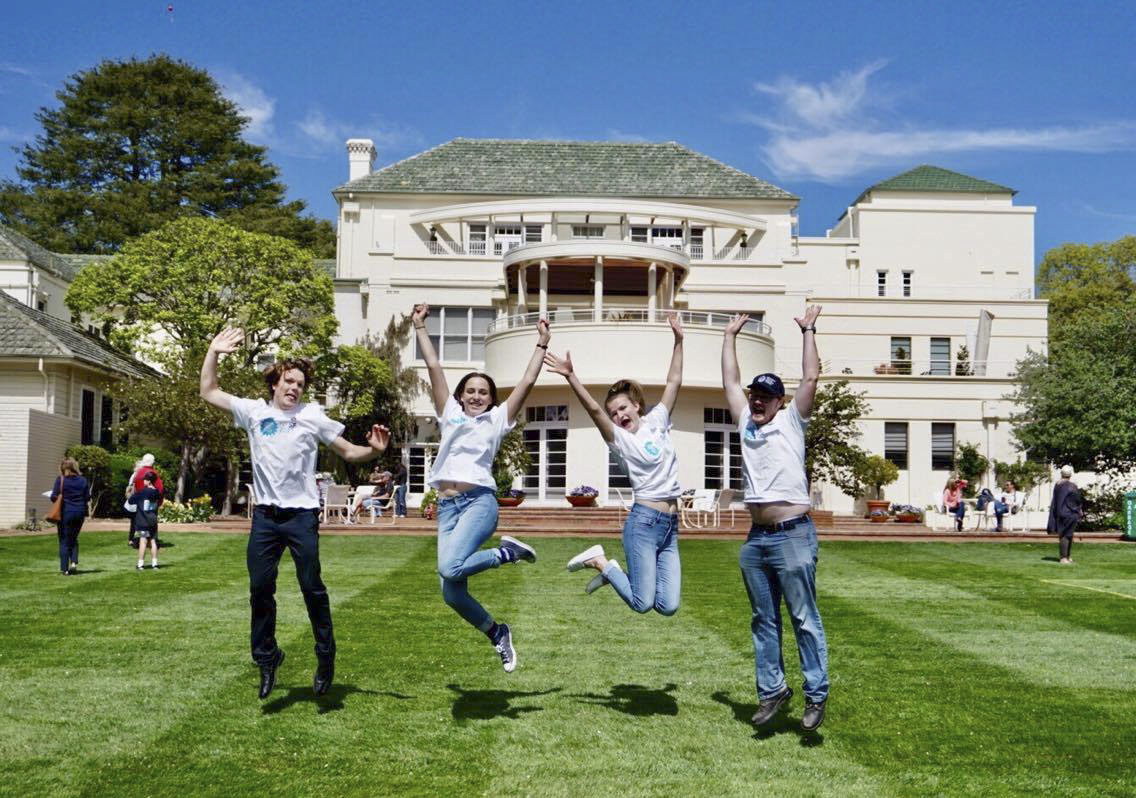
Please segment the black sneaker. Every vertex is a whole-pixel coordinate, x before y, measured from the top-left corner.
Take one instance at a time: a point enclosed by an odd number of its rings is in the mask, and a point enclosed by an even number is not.
[[[515,670],[517,662],[516,652],[513,646],[511,635],[511,631],[508,625],[504,623],[498,624],[498,631],[492,642],[501,659],[503,668],[508,674]]]
[[[277,649],[277,653],[273,660],[268,664],[260,666],[261,676],[259,691],[259,698],[263,700],[270,694],[275,684],[277,669],[283,661],[285,657],[284,653],[282,649]]]
[[[814,703],[806,701],[806,706],[802,717],[801,726],[804,731],[813,731],[819,727],[822,723],[825,715],[826,699],[818,703]]]
[[[324,695],[328,690],[332,683],[334,672],[334,659],[328,658],[319,658],[317,668],[313,680],[313,691],[318,696]]]
[[[793,695],[793,691],[786,686],[782,692],[770,698],[760,700],[759,705],[757,710],[751,719],[752,723],[759,726],[764,725],[772,720],[781,709],[786,705]]]
[[[534,549],[528,545],[510,536],[501,536],[501,542],[500,549],[502,553],[502,563],[511,563],[522,559],[533,564],[536,560],[536,554]]]

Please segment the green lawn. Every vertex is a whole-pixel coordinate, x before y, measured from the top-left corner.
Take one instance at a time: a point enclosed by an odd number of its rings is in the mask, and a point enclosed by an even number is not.
[[[1055,564],[1056,545],[823,543],[819,596],[830,648],[832,695],[822,735],[800,733],[800,679],[791,635],[785,648],[795,698],[787,719],[758,734],[747,722],[755,706],[748,608],[736,563],[738,542],[683,541],[683,607],[674,618],[632,614],[609,589],[585,597],[586,574],[567,574],[562,564],[585,543],[566,539],[534,539],[541,561],[488,572],[472,580],[474,594],[513,628],[521,665],[506,676],[489,644],[440,601],[432,538],[328,537],[321,542],[339,646],[336,684],[322,700],[311,695],[312,640],[290,559],[281,563],[279,640],[288,654],[273,696],[256,700],[257,673],[247,654],[248,609],[243,536],[170,533],[162,571],[136,572],[122,533],[83,533],[79,576],[58,577],[55,536],[0,540],[0,794],[131,796],[250,795],[480,795],[627,796],[1134,795],[1136,781],[1136,546],[1077,546],[1073,568]]]

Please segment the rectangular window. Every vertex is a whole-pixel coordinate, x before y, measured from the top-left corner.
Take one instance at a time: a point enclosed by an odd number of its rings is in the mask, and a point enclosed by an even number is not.
[[[704,408],[704,489],[722,489],[729,488],[739,491],[744,491],[743,469],[740,438],[729,410],[724,408]]]
[[[101,399],[100,408],[100,424],[99,445],[105,448],[112,448],[113,414],[113,399],[109,396],[103,395]]]
[[[912,370],[912,358],[911,337],[897,337],[893,336],[891,339],[891,365],[895,373],[904,374],[911,374]]]
[[[518,224],[500,224],[494,226],[494,254],[500,255],[509,251],[519,246],[523,243],[524,231],[522,226]]]
[[[93,390],[83,389],[81,395],[81,444],[88,445],[94,444],[95,424],[94,413],[95,415],[95,394]]]
[[[608,448],[608,478],[609,498],[614,496],[611,488],[618,488],[623,490],[625,498],[629,501],[631,500],[631,486],[629,478],[620,466],[615,454]]]
[[[531,459],[529,468],[523,479],[523,486],[528,491],[534,492],[539,499],[563,496],[566,492],[566,469],[568,405],[548,405],[525,407],[526,425],[522,433],[526,449]]]
[[[704,251],[704,228],[690,228],[690,249],[689,254],[692,259],[702,259]]]
[[[887,296],[887,270],[879,270],[877,273],[877,296],[882,297]]]
[[[485,255],[487,238],[486,225],[482,224],[471,224],[469,227],[469,254],[474,255]]]
[[[604,236],[604,227],[601,225],[572,225],[572,237],[578,239],[602,239]]]
[[[429,469],[428,454],[427,447],[411,445],[408,449],[408,493],[419,494],[423,493],[427,490],[426,481]]]
[[[630,227],[630,241],[638,243],[648,243],[648,227]]]
[[[949,376],[950,372],[950,353],[951,339],[948,337],[932,337],[930,340],[930,365],[929,374],[939,376]]]
[[[542,225],[525,225],[525,243],[538,243],[542,241]]]
[[[908,466],[908,422],[885,422],[885,440],[884,457],[902,470],[906,470]]]
[[[437,309],[426,318],[426,331],[442,362],[482,362],[484,358],[484,342],[488,326],[495,317],[494,310],[486,308],[452,307],[448,306]],[[422,358],[415,339],[415,358],[422,361]]]
[[[951,470],[954,466],[955,438],[955,423],[931,423],[931,470]]]
[[[683,231],[681,227],[665,226],[657,226],[651,228],[651,243],[658,246],[663,246],[678,249],[683,248]]]
[[[912,271],[906,270],[902,272],[902,295],[905,297],[910,297],[912,288],[912,278],[913,274]]]

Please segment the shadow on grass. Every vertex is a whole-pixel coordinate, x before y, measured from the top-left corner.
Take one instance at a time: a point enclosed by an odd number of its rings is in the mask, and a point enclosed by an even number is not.
[[[1056,556],[1043,556],[1041,559],[1042,561],[1047,562],[1060,563],[1060,558]]]
[[[543,706],[511,706],[512,700],[548,695],[558,692],[563,688],[557,687],[541,691],[466,690],[455,684],[447,684],[448,689],[457,693],[451,712],[455,720],[463,721],[472,719],[481,720],[502,717],[517,719],[524,713],[543,711]]]
[[[95,569],[83,569],[77,568],[70,572],[72,576],[103,573],[105,569],[93,568]]]
[[[290,688],[287,693],[263,705],[262,714],[275,714],[298,703],[316,704],[318,715],[343,709],[345,697],[356,694],[387,696],[400,700],[410,700],[414,697],[388,691],[377,691],[362,689],[350,684],[334,683],[323,696],[316,696],[310,686]]]
[[[570,696],[586,703],[606,707],[633,716],[641,717],[655,715],[678,716],[678,705],[676,700],[671,694],[678,686],[670,682],[664,688],[654,689],[635,684],[622,684],[611,687],[608,695],[590,694],[579,694]]]
[[[755,740],[765,740],[780,734],[794,732],[800,736],[800,746],[805,747],[815,747],[823,744],[825,738],[818,731],[808,732],[800,728],[799,719],[791,717],[787,712],[781,712],[771,721],[763,726],[755,728],[753,736]],[[737,722],[753,728],[752,717],[759,707],[754,703],[735,702],[725,691],[717,691],[710,696],[715,701],[731,709]]]

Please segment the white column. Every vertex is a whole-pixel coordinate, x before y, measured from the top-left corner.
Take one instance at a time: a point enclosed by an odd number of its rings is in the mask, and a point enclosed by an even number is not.
[[[493,255],[495,248],[495,240],[494,219],[492,215],[489,215],[486,227],[486,248],[485,255]]]
[[[558,240],[558,232],[557,215],[556,211],[551,213],[550,232],[550,240],[554,242]]]
[[[517,283],[517,313],[519,314],[527,312],[527,269],[524,263],[518,264]]]
[[[543,319],[547,319],[548,313],[548,266],[545,260],[540,260],[539,283],[539,316]]]
[[[656,321],[657,293],[658,288],[657,277],[657,262],[651,262],[648,269],[648,321],[652,323]]]
[[[595,256],[594,277],[594,321],[598,323],[602,320],[603,308],[603,256]]]

